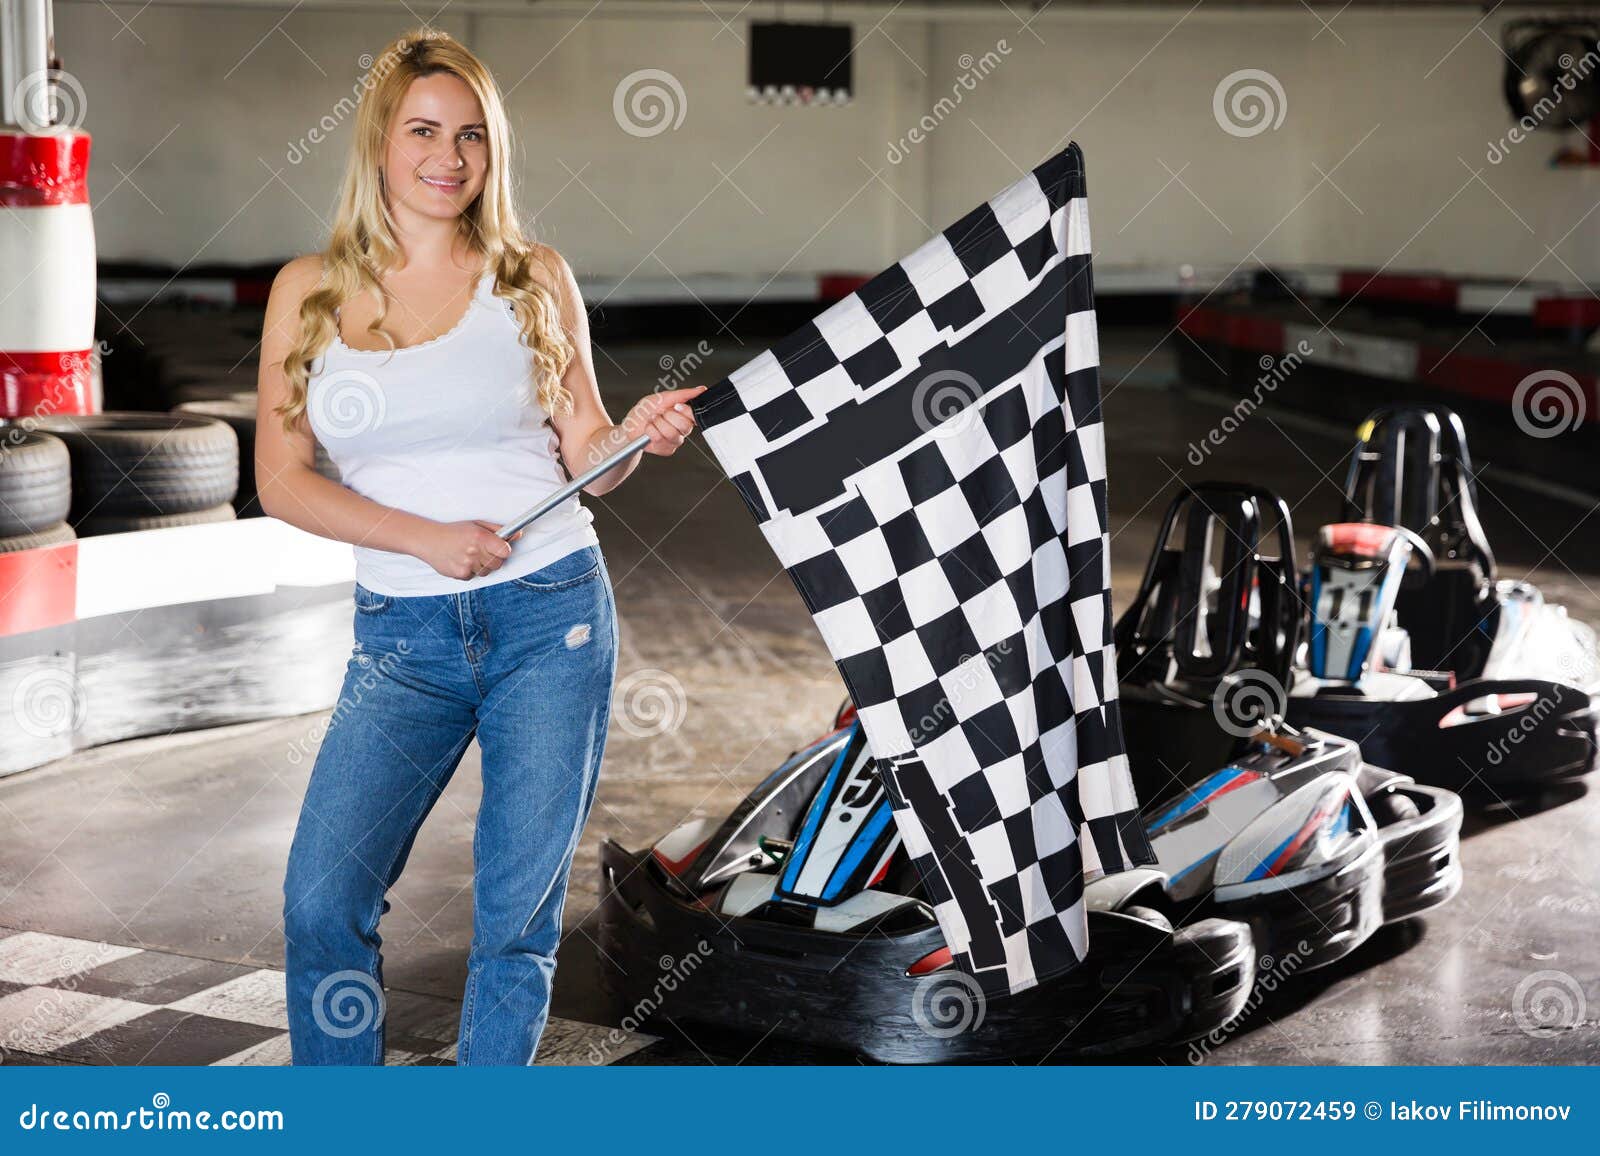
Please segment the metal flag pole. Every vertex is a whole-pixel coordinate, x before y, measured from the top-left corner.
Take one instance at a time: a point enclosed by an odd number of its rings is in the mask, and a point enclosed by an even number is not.
[[[496,534],[502,539],[507,539],[561,504],[584,487],[646,447],[651,439],[647,433],[639,436],[603,461],[570,481],[558,490],[502,527]]]

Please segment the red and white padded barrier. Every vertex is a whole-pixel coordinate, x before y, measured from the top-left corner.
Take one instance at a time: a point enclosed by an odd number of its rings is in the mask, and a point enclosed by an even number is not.
[[[1286,322],[1260,313],[1204,305],[1180,309],[1178,329],[1196,341],[1277,357],[1293,353],[1305,362],[1375,378],[1415,383],[1484,400],[1511,403],[1519,386],[1529,375],[1548,370],[1550,366],[1456,352],[1449,345]],[[1578,411],[1577,420],[1600,421],[1600,375],[1579,372],[1568,374],[1591,400]]]
[[[307,533],[275,518],[251,518],[237,521],[97,536],[58,545],[0,555],[0,639],[86,619],[172,605],[210,602],[272,593],[282,587],[316,587],[354,581],[354,561],[349,545]]]
[[[95,408],[92,383],[96,278],[95,241],[87,189],[91,137],[78,129],[36,134],[0,130],[0,260],[0,267],[6,270],[7,292],[0,304],[0,417],[19,417],[92,412]]]
[[[1352,269],[1284,269],[1293,277],[1297,290],[1309,296],[1332,297],[1384,304],[1420,306],[1472,316],[1528,317],[1536,329],[1586,328],[1600,325],[1600,298],[1584,288],[1550,282],[1474,277],[1425,272],[1399,272]]]

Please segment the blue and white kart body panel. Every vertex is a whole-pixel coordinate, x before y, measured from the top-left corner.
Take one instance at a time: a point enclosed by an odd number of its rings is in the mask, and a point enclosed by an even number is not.
[[[1392,625],[1395,604],[1412,546],[1405,536],[1393,528],[1361,523],[1344,523],[1320,527],[1318,545],[1309,577],[1311,615],[1308,666],[1314,678],[1357,681],[1373,662],[1373,650],[1387,628]]]
[[[858,721],[851,723],[846,739],[813,799],[784,863],[773,893],[778,898],[818,905],[835,905],[862,891],[870,881],[880,875],[900,843],[887,794]]]
[[[1278,778],[1239,766],[1226,767],[1188,792],[1146,822],[1159,867],[1169,873],[1168,892],[1177,903],[1188,903],[1218,891],[1218,898],[1240,899],[1285,888],[1333,872],[1373,843],[1373,824],[1350,777],[1339,772],[1291,772]]]

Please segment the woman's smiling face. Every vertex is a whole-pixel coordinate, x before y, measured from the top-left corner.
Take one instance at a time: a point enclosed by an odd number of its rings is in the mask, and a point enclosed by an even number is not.
[[[448,73],[438,73],[413,80],[397,110],[389,130],[385,166],[385,179],[393,211],[408,210],[428,217],[452,218],[460,214],[481,192],[487,176],[488,152],[482,107],[473,92],[459,77]]]

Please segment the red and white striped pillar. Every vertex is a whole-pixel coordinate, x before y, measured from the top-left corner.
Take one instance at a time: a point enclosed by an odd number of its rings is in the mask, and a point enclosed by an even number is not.
[[[12,418],[94,412],[99,408],[92,385],[96,279],[95,242],[87,186],[91,137],[80,128],[30,133],[0,128],[0,267],[0,416]]]

